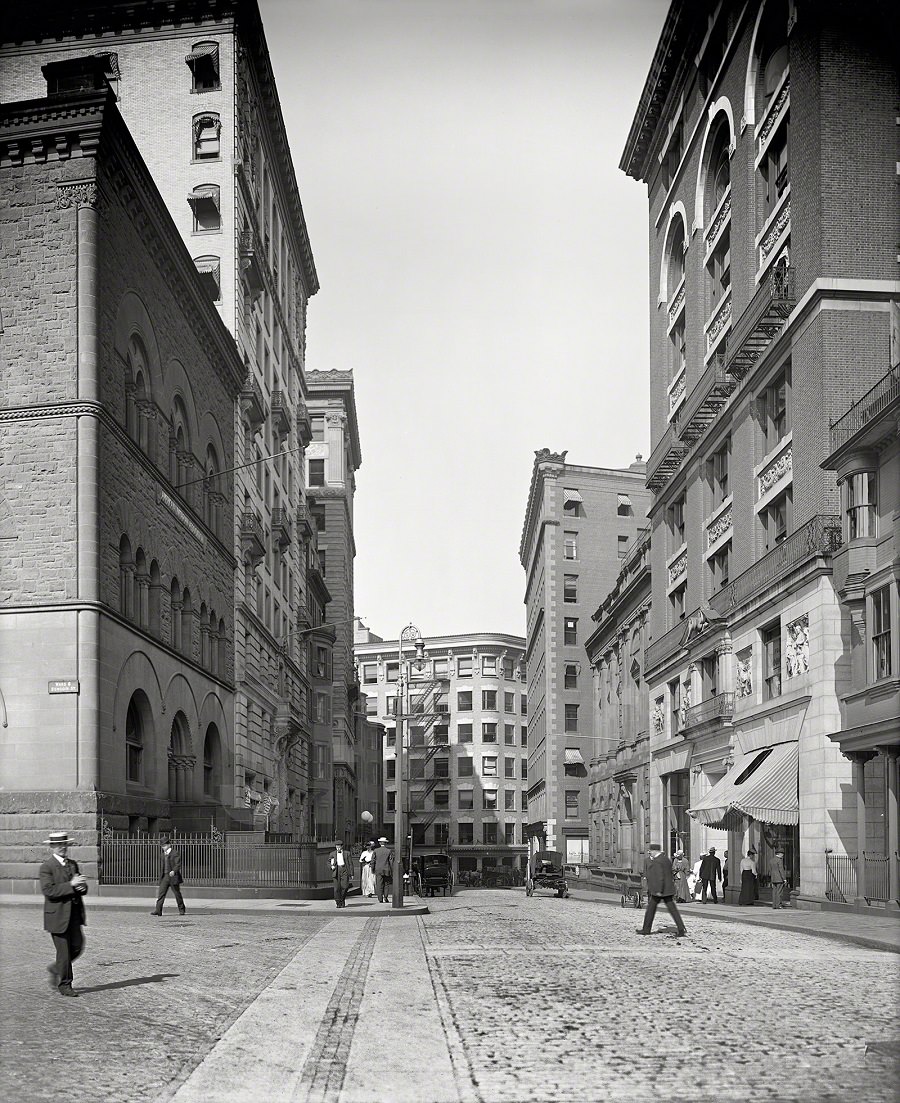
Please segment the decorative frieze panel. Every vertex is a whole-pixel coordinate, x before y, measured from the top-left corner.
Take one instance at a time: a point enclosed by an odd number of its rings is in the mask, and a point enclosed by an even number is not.
[[[98,193],[96,180],[57,184],[56,200],[58,209],[67,209],[73,207],[89,207],[93,208],[97,207]]]
[[[655,736],[663,736],[665,725],[665,716],[664,697],[660,697],[655,699],[652,717]]]
[[[809,618],[806,614],[787,625],[785,645],[785,666],[788,679],[809,672]]]
[[[736,695],[739,699],[751,696],[753,691],[752,680],[752,649],[748,647],[736,655]]]
[[[687,573],[687,550],[685,547],[680,554],[668,565],[668,586],[670,587],[676,584]]]
[[[730,504],[727,509],[713,520],[707,528],[707,547],[709,548],[716,544],[722,537],[729,533],[733,526],[733,510]]]
[[[791,209],[790,197],[788,197],[774,219],[765,231],[759,245],[759,265],[761,269],[771,257],[783,238],[790,231]]]
[[[670,420],[685,397],[686,391],[686,370],[683,366],[681,370],[675,378],[670,386],[668,393],[669,401],[669,412],[668,416]]]
[[[677,320],[685,304],[686,298],[686,284],[683,276],[680,284],[668,306],[668,328],[671,329]]]
[[[788,447],[781,453],[758,474],[758,499],[762,499],[779,483],[792,475],[792,447]]]
[[[761,156],[782,119],[785,117],[789,105],[790,95],[790,80],[788,75],[784,80],[781,88],[775,96],[760,125],[757,135],[757,160]]]
[[[725,330],[731,324],[732,314],[732,300],[729,288],[722,300],[715,310],[707,324],[706,331],[706,347],[707,353],[712,350]]]
[[[717,240],[731,217],[731,191],[729,186],[721,201],[718,209],[714,215],[705,236],[705,244],[708,257]]]

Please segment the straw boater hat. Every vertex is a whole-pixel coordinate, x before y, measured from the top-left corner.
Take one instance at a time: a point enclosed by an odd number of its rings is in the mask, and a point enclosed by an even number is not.
[[[66,831],[50,831],[48,837],[45,841],[45,844],[50,846],[71,845],[72,840],[70,840]]]
[[[389,841],[386,836],[382,836],[377,839],[378,843],[386,843]]]

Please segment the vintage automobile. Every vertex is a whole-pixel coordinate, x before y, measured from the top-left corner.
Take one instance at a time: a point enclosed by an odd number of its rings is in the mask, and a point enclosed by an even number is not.
[[[414,859],[416,892],[421,896],[434,896],[438,890],[445,896],[449,890],[452,895],[453,878],[449,854],[424,854]]]
[[[568,885],[564,872],[564,857],[561,853],[552,851],[539,851],[532,856],[529,862],[528,875],[526,882],[526,895],[532,897],[536,889],[548,889],[554,891],[558,897],[565,898],[569,896]]]

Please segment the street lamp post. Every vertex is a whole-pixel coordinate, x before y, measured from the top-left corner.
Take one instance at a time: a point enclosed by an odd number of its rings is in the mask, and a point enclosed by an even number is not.
[[[396,752],[397,762],[396,777],[397,781],[395,814],[393,879],[392,888],[392,909],[403,909],[403,859],[406,825],[404,816],[405,784],[404,770],[405,758],[405,734],[404,720],[408,720],[409,694],[409,672],[404,673],[403,647],[405,642],[415,642],[415,658],[410,660],[420,671],[424,665],[424,643],[418,628],[409,623],[401,632],[398,641],[398,686],[396,724]]]

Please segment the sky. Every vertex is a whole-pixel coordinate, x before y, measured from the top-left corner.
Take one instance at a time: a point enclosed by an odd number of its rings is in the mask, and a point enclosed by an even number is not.
[[[525,633],[524,576],[518,552],[536,449],[566,450],[571,463],[622,468],[649,451],[647,189],[617,168],[665,15],[669,0],[259,0],[321,287],[308,310],[307,370],[353,369],[362,453],[355,499],[355,610],[374,633],[392,639],[411,621],[425,637],[466,632]]]

